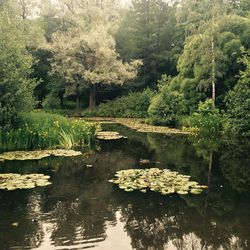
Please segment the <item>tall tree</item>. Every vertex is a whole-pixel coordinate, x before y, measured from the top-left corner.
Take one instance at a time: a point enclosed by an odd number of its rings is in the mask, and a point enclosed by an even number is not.
[[[182,49],[184,36],[182,27],[178,26],[175,15],[176,7],[174,4],[170,5],[168,1],[160,0],[133,0],[132,3],[131,8],[124,11],[122,20],[119,28],[116,34],[117,48],[122,58],[126,59],[137,58],[143,60],[143,65],[139,79],[140,83],[143,87],[147,86],[156,87],[157,80],[159,80],[162,74],[175,75],[176,73],[176,63],[179,55]]]
[[[178,62],[178,67],[181,85],[182,90],[190,103],[190,107],[194,110],[198,101],[209,97],[221,105],[226,92],[236,83],[237,79],[235,78],[239,71],[240,67],[237,61],[240,56],[241,46],[249,47],[249,41],[247,42],[244,36],[249,37],[246,30],[249,30],[249,19],[238,17],[230,13],[230,7],[229,3],[222,1],[211,1],[203,0],[201,1],[187,0],[183,3],[189,3],[193,12],[189,15],[179,17],[185,27],[187,36],[184,50]],[[204,15],[204,19],[200,18]]]
[[[52,64],[53,71],[63,76],[73,89],[75,93],[77,102],[77,107],[80,108],[80,99],[82,87],[83,88],[89,87],[89,108],[94,110],[96,102],[96,89],[97,85],[108,84],[122,84],[127,80],[134,78],[137,73],[137,69],[140,64],[140,61],[134,61],[130,63],[125,63],[120,59],[115,49],[115,42],[111,35],[112,33],[112,26],[108,20],[102,18],[104,13],[106,13],[105,8],[97,2],[93,6],[87,5],[89,2],[79,1],[78,9],[74,4],[68,5],[64,0],[60,3],[66,5],[66,12],[71,12],[72,18],[67,17],[67,22],[74,23],[68,26],[65,31],[55,33],[53,37],[52,42],[48,44],[48,47],[52,52],[54,56],[54,60]],[[86,5],[90,9],[88,13],[85,13],[85,9]]]
[[[1,36],[0,43],[0,127],[7,127],[16,125],[17,121],[17,116],[20,111],[31,109],[33,102],[33,90],[36,82],[30,78],[34,61],[32,57],[27,50],[26,45],[26,40],[20,27],[19,19],[13,18],[11,6],[7,2],[0,11],[0,32]]]
[[[216,56],[215,37],[215,33],[218,19],[227,14],[226,13],[229,6],[221,0],[217,1],[211,0],[204,0],[200,1],[192,0],[183,0],[180,8],[178,12],[178,18],[180,22],[184,25],[186,32],[186,39],[190,41],[194,37],[198,35],[201,40],[211,40],[206,42],[205,41],[206,47],[202,46],[203,54],[208,50],[208,57],[210,57],[210,76],[211,96],[215,104],[216,94],[216,80],[217,82],[216,74],[217,60]]]
[[[227,108],[227,118],[228,116],[227,126],[226,126],[230,133],[239,136],[244,136],[250,138],[250,51],[243,56],[242,62],[246,68],[240,72],[240,78],[239,80],[232,90],[229,91],[225,99],[226,104]]]

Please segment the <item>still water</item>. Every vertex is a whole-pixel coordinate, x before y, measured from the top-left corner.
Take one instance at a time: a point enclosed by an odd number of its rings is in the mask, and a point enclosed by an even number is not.
[[[130,138],[117,141],[102,141],[97,143],[96,148],[79,157],[73,158],[53,158],[36,161],[1,163],[0,172],[23,173],[43,173],[51,176],[52,185],[45,187],[40,187],[30,190],[6,191],[0,191],[0,249],[42,249],[46,250],[55,249],[88,249],[121,250],[137,249],[141,250],[184,249],[250,249],[250,172],[249,143],[230,141],[221,142],[203,138],[190,138],[186,136],[168,136],[156,134],[139,133],[117,125],[106,125],[106,129],[113,129]],[[209,186],[208,190],[201,195],[179,195],[163,196],[152,193],[143,194],[135,192],[127,193],[118,189],[108,182],[113,176],[117,170],[133,168],[147,168],[150,167],[168,168],[192,176],[192,179]],[[149,164],[141,164],[139,159],[148,159],[153,161]]]

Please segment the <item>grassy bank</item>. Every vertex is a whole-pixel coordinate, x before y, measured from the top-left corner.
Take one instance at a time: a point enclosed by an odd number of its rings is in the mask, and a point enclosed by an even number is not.
[[[94,141],[96,129],[96,126],[90,123],[83,121],[76,121],[70,120],[60,115],[51,114],[40,112],[21,113],[19,120],[19,125],[17,128],[8,130],[4,129],[0,129],[0,151],[21,150],[43,149],[54,148],[62,148],[69,149],[77,145],[84,146],[89,145]]]

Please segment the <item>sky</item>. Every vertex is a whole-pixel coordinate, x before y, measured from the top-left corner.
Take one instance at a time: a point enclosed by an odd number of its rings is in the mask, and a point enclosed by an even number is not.
[[[131,0],[118,0],[121,1],[122,4],[125,5],[129,5],[131,2]],[[57,0],[50,0],[53,2],[57,2]]]

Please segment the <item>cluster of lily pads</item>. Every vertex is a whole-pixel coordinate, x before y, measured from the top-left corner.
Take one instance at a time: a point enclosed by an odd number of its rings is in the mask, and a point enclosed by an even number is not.
[[[127,137],[121,135],[117,132],[111,131],[101,131],[97,133],[97,138],[101,140],[111,140],[126,139]]]
[[[203,193],[201,192],[208,187],[204,185],[199,185],[199,183],[190,180],[190,176],[180,174],[180,173],[173,171],[167,169],[161,170],[157,168],[151,168],[149,169],[136,169],[122,170],[117,172],[114,179],[110,180],[110,182],[116,184],[119,188],[124,190],[128,192],[131,192],[135,190],[139,190],[141,192],[145,193],[150,190],[156,192],[163,194],[161,195],[166,195],[174,193],[180,194],[182,195],[190,193],[193,194],[198,194]]]
[[[47,180],[51,177],[43,174],[26,174],[28,175],[18,174],[9,173],[7,174],[0,174],[0,189],[4,189],[10,191],[10,190],[23,189],[31,189],[36,187],[37,186],[46,186],[51,184],[52,183]]]
[[[1,154],[0,155],[0,161],[9,160],[37,160],[48,157],[52,156],[56,156],[60,157],[64,156],[65,157],[77,156],[82,155],[82,153],[77,151],[71,150],[55,149],[53,150],[47,150],[27,151],[21,151],[5,152]]]

